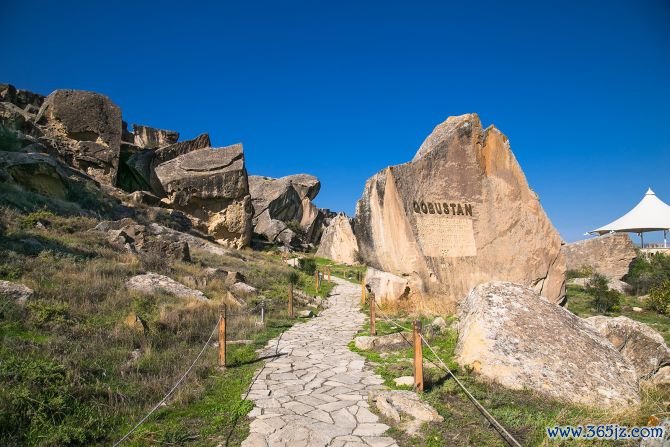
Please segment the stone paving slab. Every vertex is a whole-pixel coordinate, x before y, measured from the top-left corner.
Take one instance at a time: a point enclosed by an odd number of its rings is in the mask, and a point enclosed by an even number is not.
[[[282,335],[279,342],[279,352],[286,354],[268,361],[261,370],[256,381],[251,385],[247,399],[255,402],[251,414],[250,434],[241,447],[398,447],[394,439],[384,435],[389,427],[379,421],[379,417],[369,410],[368,391],[384,389],[383,379],[367,368],[362,357],[348,349],[347,345],[367,318],[359,311],[360,287],[338,278],[332,278],[336,285],[328,300],[329,306],[316,317],[304,323],[295,325]],[[260,356],[276,354],[277,342],[275,338],[261,351]]]

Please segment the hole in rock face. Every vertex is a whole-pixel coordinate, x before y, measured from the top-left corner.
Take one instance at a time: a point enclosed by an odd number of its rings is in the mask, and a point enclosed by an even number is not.
[[[89,141],[93,142],[97,141],[98,137],[99,137],[98,133],[91,131],[83,131],[79,132],[68,132],[68,137],[75,140],[80,141]]]

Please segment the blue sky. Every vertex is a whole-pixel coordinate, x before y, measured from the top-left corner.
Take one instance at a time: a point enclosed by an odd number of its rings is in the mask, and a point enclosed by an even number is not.
[[[46,94],[59,87],[102,91],[122,107],[125,120],[178,131],[184,139],[208,131],[216,147],[243,141],[250,173],[275,177],[304,171],[318,176],[324,185],[316,204],[352,214],[367,178],[386,166],[408,161],[433,127],[450,116],[476,111],[485,125],[494,124],[510,138],[513,150],[552,221],[567,241],[580,239],[584,232],[619,217],[639,200],[649,186],[670,203],[670,3],[665,0],[536,2],[253,1],[187,2],[38,2],[25,0],[0,3],[0,39],[3,43],[0,81]]]

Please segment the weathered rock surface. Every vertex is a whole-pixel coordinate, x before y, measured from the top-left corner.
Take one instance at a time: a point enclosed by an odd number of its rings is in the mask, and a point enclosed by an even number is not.
[[[149,294],[156,293],[167,293],[182,298],[193,298],[199,300],[208,300],[202,292],[188,287],[168,277],[154,273],[147,273],[134,276],[126,282],[126,287],[131,290],[135,290],[140,292]]]
[[[157,166],[155,173],[172,207],[183,211],[206,223],[208,233],[215,237],[219,243],[235,248],[247,246],[251,238],[251,228],[252,208],[242,146],[238,144],[218,149],[205,148],[187,153]]]
[[[93,181],[48,155],[36,153],[4,152],[0,151],[0,183],[16,184],[29,191],[41,194],[45,196],[61,199],[65,199],[75,191],[80,194],[86,190],[94,190],[95,186]]]
[[[33,290],[23,284],[0,280],[0,297],[7,299],[12,300],[20,304],[25,304],[28,300],[32,298],[34,293]]]
[[[600,334],[612,343],[617,350],[633,365],[639,379],[647,379],[656,373],[662,366],[670,365],[670,350],[660,334],[647,325],[623,316],[616,317],[594,316],[585,320],[593,325]]]
[[[409,283],[407,279],[387,272],[381,271],[368,266],[365,277],[365,282],[371,289],[375,296],[377,303],[383,303],[387,301],[394,301],[409,298],[410,290]]]
[[[276,179],[262,176],[249,176],[249,184],[254,210],[254,233],[265,236],[271,242],[280,242],[287,246],[297,243],[296,233],[286,224],[292,223],[298,225],[305,235],[306,243],[312,243],[317,241],[321,235],[324,216],[311,201],[316,197],[320,188],[320,182],[316,177],[305,174],[297,174]]]
[[[161,196],[165,196],[166,192],[155,172],[156,168],[162,164],[181,156],[197,150],[211,148],[211,143],[209,135],[205,133],[198,136],[194,139],[175,143],[158,149],[152,152],[149,167],[142,171],[143,175],[147,176],[150,185],[155,194]]]
[[[412,334],[408,333],[396,333],[380,336],[357,336],[354,340],[354,344],[358,350],[376,350],[380,351],[385,350],[390,350],[404,348],[408,347],[407,341],[412,339]]]
[[[31,113],[36,109],[39,109],[45,100],[44,96],[36,93],[21,89],[18,89],[12,85],[8,84],[0,84],[0,101],[12,103],[18,107]]]
[[[180,238],[173,234],[154,234],[150,229],[143,225],[137,224],[128,219],[121,220],[125,225],[111,225],[116,228],[106,230],[110,242],[120,244],[133,253],[138,252],[155,255],[186,262],[191,262],[190,249],[188,243]],[[99,230],[104,230],[109,227],[108,222],[104,222],[95,227]]]
[[[492,280],[509,280],[529,286],[553,302],[561,302],[564,296],[565,263],[560,250],[561,239],[542,208],[537,196],[530,188],[523,173],[510,148],[508,139],[495,127],[483,128],[476,113],[450,118],[438,126],[424,142],[411,162],[387,168],[370,178],[358,203],[354,229],[362,258],[372,267],[401,276],[408,275],[412,293],[438,295],[448,302],[459,302],[475,285]]]
[[[159,129],[137,124],[133,124],[133,144],[144,149],[155,149],[173,144],[177,142],[179,138],[179,133],[175,131]]]
[[[444,420],[431,405],[421,400],[417,394],[411,391],[395,390],[369,391],[369,399],[375,403],[377,409],[382,415],[398,424],[399,428],[411,435],[418,435],[422,424],[430,422],[441,422]]]
[[[319,247],[316,253],[317,256],[327,258],[340,263],[350,264],[354,264],[358,262],[358,244],[352,226],[350,219],[344,214],[340,214],[331,220],[329,225],[325,229],[322,234]]]
[[[621,407],[638,404],[639,400],[637,375],[633,366],[612,344],[598,333],[591,324],[561,307],[548,303],[530,288],[507,282],[498,281],[475,286],[460,307],[456,359],[461,365],[470,367],[481,376],[513,389],[527,388],[557,400],[599,407]]]
[[[636,252],[635,247],[627,233],[613,233],[564,245],[562,249],[566,259],[567,269],[574,270],[578,270],[585,266],[592,267],[594,271],[614,279],[620,279],[628,273],[630,264],[636,258]]]
[[[115,185],[118,171],[122,126],[121,111],[109,98],[98,93],[74,90],[56,90],[46,98],[39,112],[37,119],[50,144],[65,161],[72,166],[85,172],[102,183]]]

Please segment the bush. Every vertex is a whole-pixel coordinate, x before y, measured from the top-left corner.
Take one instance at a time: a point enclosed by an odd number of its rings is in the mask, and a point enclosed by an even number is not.
[[[654,286],[649,293],[649,298],[647,301],[647,306],[649,309],[665,315],[670,315],[670,281],[665,280],[662,284]]]
[[[300,258],[299,261],[299,266],[302,271],[309,275],[314,275],[315,272],[317,267],[316,260],[312,258]]]
[[[646,294],[653,288],[660,285],[666,281],[670,281],[670,257],[662,254],[658,254],[648,258],[640,256],[632,262],[628,274],[624,277],[624,281],[628,282],[633,288],[636,295],[642,295]]]
[[[592,305],[598,313],[607,313],[614,310],[618,310],[619,308],[621,298],[619,293],[608,288],[608,279],[601,274],[595,273],[591,278],[585,288],[585,291],[592,296]]]

